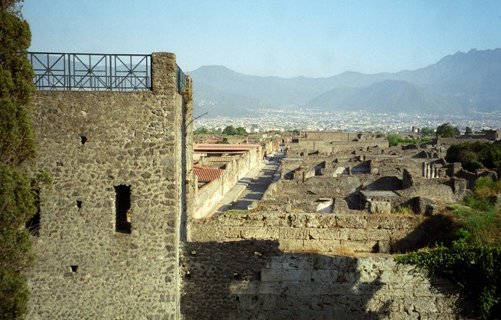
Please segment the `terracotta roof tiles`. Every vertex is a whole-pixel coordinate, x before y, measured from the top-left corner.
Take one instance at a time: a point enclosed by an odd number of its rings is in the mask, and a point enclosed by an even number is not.
[[[198,181],[201,182],[210,182],[217,179],[224,171],[225,170],[221,169],[214,168],[198,165],[193,165],[195,175],[198,177]]]

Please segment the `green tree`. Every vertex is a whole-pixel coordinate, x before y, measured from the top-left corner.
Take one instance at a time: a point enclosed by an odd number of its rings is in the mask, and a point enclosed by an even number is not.
[[[243,136],[247,135],[247,133],[245,129],[246,128],[241,127],[237,127],[235,130],[235,134],[238,135]]]
[[[420,132],[422,136],[432,136],[434,134],[434,130],[432,128],[426,127],[422,127],[424,128],[421,128]]]
[[[462,166],[466,169],[473,172],[474,171],[485,166],[490,169],[499,169],[501,166],[501,145],[484,142],[465,142],[463,143],[450,145],[445,158],[449,162],[461,162]]]
[[[454,137],[460,134],[459,130],[457,127],[453,127],[450,123],[445,123],[437,127],[436,132],[436,136],[439,137]]]
[[[397,134],[388,134],[386,137],[389,142],[389,146],[397,146],[399,143],[401,139],[401,137]]]
[[[472,127],[466,127],[465,130],[465,135],[471,135],[473,132],[471,128]]]
[[[15,13],[18,8],[19,1],[5,0],[0,0],[0,134],[0,319],[21,319],[27,310],[28,290],[23,272],[31,265],[32,257],[30,250],[30,237],[28,231],[23,227],[36,211],[35,198],[30,179],[20,169],[21,165],[26,166],[26,162],[35,156],[34,136],[29,117],[29,105],[34,92],[32,67],[26,56],[26,51],[30,44],[31,36],[28,24]]]
[[[236,131],[234,127],[230,125],[230,126],[225,127],[222,132],[223,135],[235,135],[236,133]]]

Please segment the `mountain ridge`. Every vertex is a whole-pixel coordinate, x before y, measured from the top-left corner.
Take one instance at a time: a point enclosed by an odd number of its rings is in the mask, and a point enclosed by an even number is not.
[[[255,109],[280,107],[285,105],[307,107],[335,111],[359,110],[391,112],[397,110],[410,113],[419,113],[430,112],[446,114],[455,113],[462,114],[474,111],[495,111],[501,109],[501,91],[499,87],[501,80],[501,48],[486,50],[471,49],[467,52],[458,52],[443,57],[433,64],[414,70],[405,70],[394,73],[385,72],[369,74],[352,71],[347,71],[334,76],[317,78],[301,77],[288,78],[255,76],[242,74],[223,66],[204,66],[188,73],[194,79],[195,108],[202,112],[204,107],[210,101],[212,115],[225,115],[228,111],[241,110],[251,114]],[[390,80],[394,82],[384,82]]]

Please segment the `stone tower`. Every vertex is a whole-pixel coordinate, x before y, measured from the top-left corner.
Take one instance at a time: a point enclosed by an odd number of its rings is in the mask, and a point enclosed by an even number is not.
[[[182,186],[186,184],[187,154],[191,142],[186,139],[187,126],[191,126],[191,103],[179,88],[179,71],[174,53],[152,53],[151,58],[152,90],[129,92],[97,91],[38,91],[33,102],[37,107],[32,121],[37,134],[38,153],[37,168],[46,170],[53,176],[53,184],[40,190],[39,234],[33,238],[37,264],[28,276],[31,294],[28,319],[176,319],[179,314],[179,287],[178,270],[180,229],[187,210],[186,194]],[[191,92],[191,81],[188,77],[186,90]]]

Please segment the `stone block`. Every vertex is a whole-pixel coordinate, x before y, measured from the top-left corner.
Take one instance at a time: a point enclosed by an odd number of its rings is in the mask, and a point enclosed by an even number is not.
[[[309,233],[308,234],[308,229],[302,228],[295,228],[281,227],[283,228],[279,228],[279,238],[280,240],[285,239],[304,240],[308,239]]]
[[[340,241],[338,240],[304,240],[303,247],[303,251],[306,252],[314,253],[319,252],[334,252],[340,245]]]
[[[389,231],[386,229],[368,229],[366,232],[367,239],[370,240],[376,240],[389,241],[390,239],[390,231]]]
[[[288,252],[302,251],[303,250],[303,246],[304,240],[288,239],[280,239],[279,244],[279,248],[281,251]]]
[[[263,280],[258,287],[258,294],[261,295],[279,295],[281,290],[281,284],[273,280],[269,280],[271,281],[267,281],[263,282]]]
[[[247,228],[242,228],[241,233],[243,239],[278,239],[279,233],[279,229],[275,228],[268,227],[264,228],[250,227],[245,227]]]
[[[366,216],[361,216],[353,214],[348,214],[346,215],[336,215],[336,223],[338,227],[347,228],[355,228],[362,229],[366,228],[367,224],[367,220]]]
[[[339,234],[339,230],[335,229],[326,229],[310,228],[309,230],[308,228],[309,234],[309,239],[322,240],[339,240],[340,238]]]
[[[341,240],[339,245],[347,248],[354,252],[372,252],[373,249],[376,244],[376,242],[372,241],[361,241],[345,240]]]

